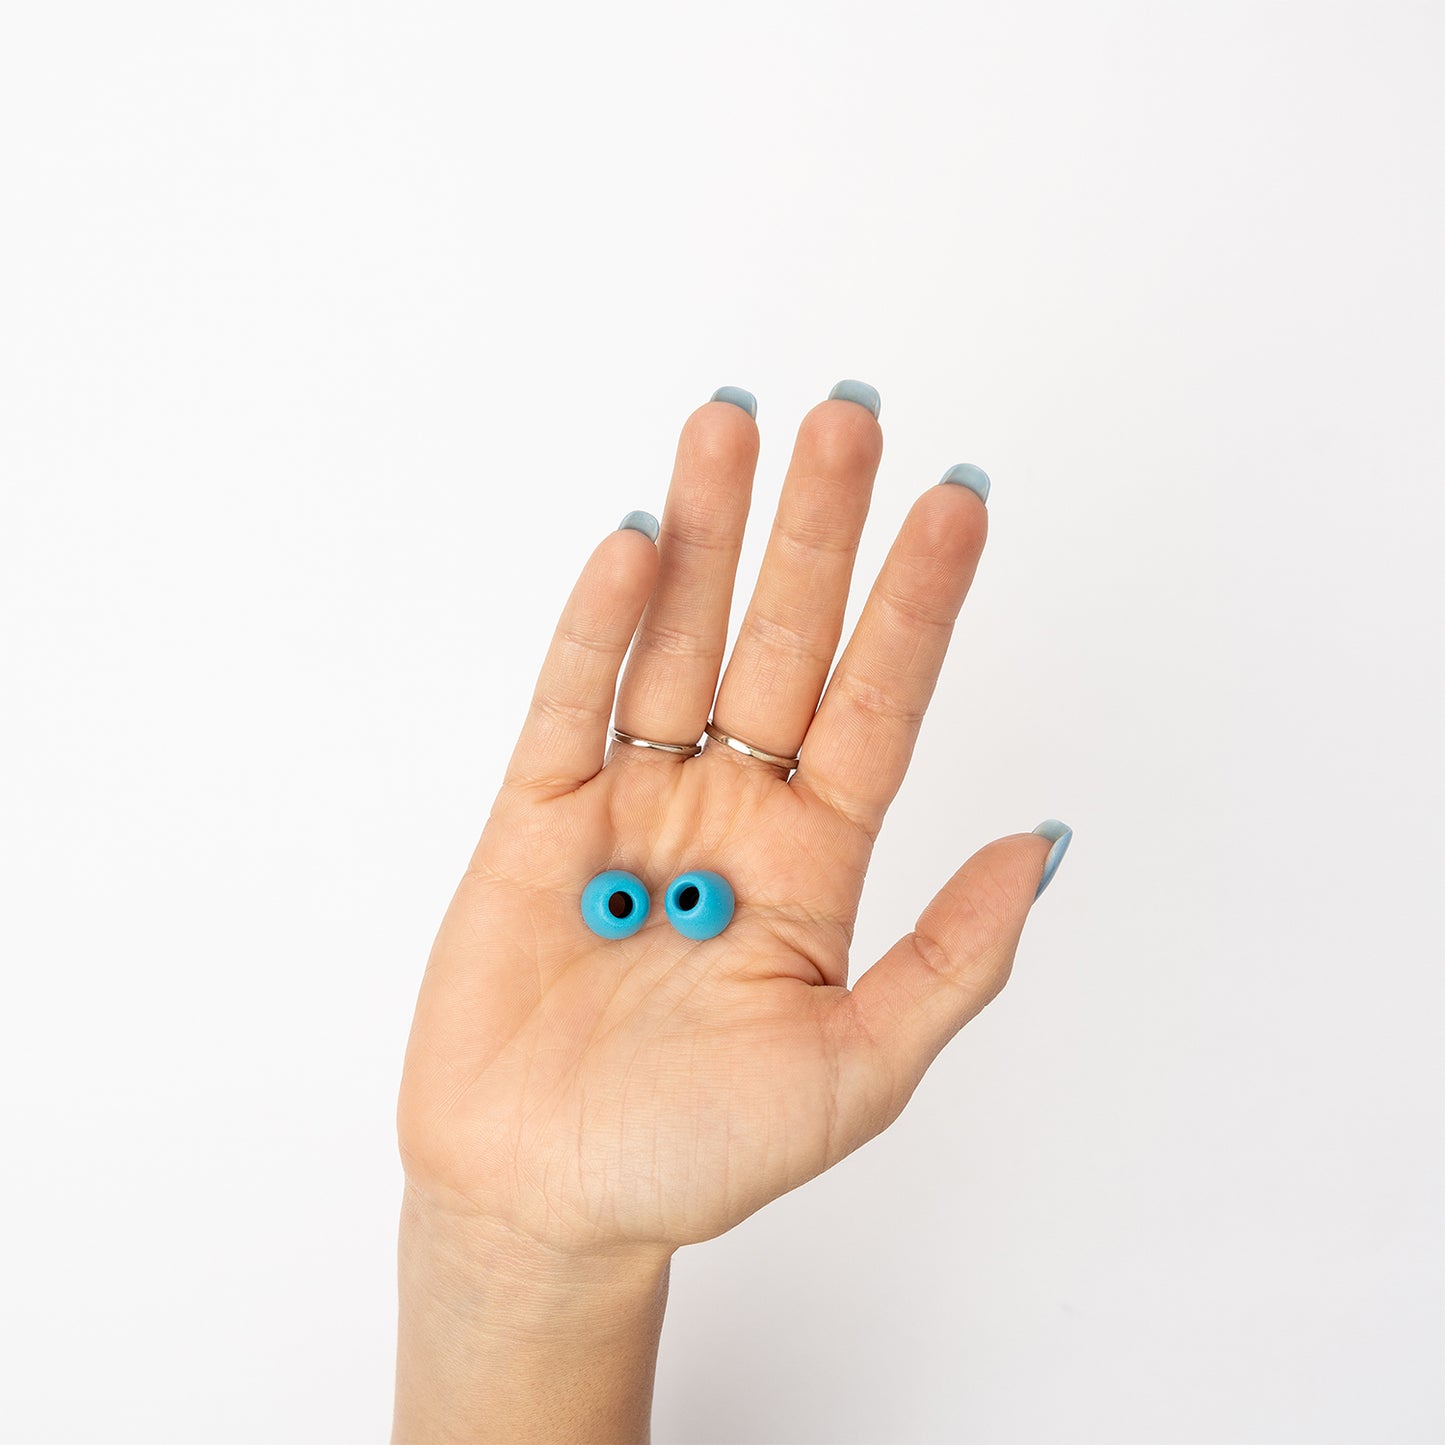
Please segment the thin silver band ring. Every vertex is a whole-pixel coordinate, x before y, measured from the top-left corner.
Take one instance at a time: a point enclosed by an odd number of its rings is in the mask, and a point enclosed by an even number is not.
[[[768,764],[791,771],[799,767],[800,755],[786,757],[763,750],[724,732],[710,719],[705,727],[705,733],[708,738],[733,750]]]
[[[697,756],[702,750],[700,743],[686,744],[675,744],[653,741],[630,735],[614,727],[610,731],[610,737],[614,741],[635,747],[655,750],[688,758]]]

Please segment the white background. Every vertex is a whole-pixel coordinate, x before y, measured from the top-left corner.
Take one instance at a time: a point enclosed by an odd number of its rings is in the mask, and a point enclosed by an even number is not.
[[[679,425],[721,383],[756,391],[763,439],[756,519],[765,522],[800,416],[842,376],[878,386],[887,445],[858,574],[868,580],[912,497],[960,459],[992,474],[992,538],[909,779],[877,852],[857,937],[861,971],[976,846],[1055,814],[1078,836],[1028,929],[1009,990],[946,1051],[895,1128],[840,1167],[676,1263],[654,1415],[659,1442],[1420,1442],[1445,1437],[1441,946],[1442,32],[1440,3],[770,4],[674,5],[10,4],[0,14],[1,936],[0,1435],[6,1442],[380,1442],[388,1432],[394,1320],[395,1088],[415,990],[433,931],[484,818],[556,612],[585,553],[631,507],[660,511]]]

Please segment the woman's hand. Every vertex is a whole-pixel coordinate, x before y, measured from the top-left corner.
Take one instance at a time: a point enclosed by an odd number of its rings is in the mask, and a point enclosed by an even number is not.
[[[803,420],[756,589],[719,686],[733,584],[759,443],[746,392],[701,406],[685,423],[657,545],[645,513],[600,542],[565,608],[497,802],[442,926],[422,983],[402,1081],[398,1128],[414,1229],[463,1259],[471,1239],[511,1279],[534,1280],[525,1259],[567,1261],[545,1319],[566,1315],[567,1281],[600,1269],[599,1281],[636,1280],[638,1308],[659,1325],[666,1259],[677,1246],[717,1235],[853,1151],[896,1118],[938,1050],[1004,986],[1027,912],[1068,842],[1062,824],[996,841],[954,873],[908,934],[849,990],[849,945],[870,851],[904,771],[986,537],[986,477],[959,467],[914,503],[830,681],[854,559],[881,451],[876,392],[844,382]],[[666,919],[663,894],[677,874],[702,867],[723,874],[737,894],[732,924],[709,941],[689,942]],[[651,915],[634,937],[604,942],[585,927],[578,899],[592,876],[614,867],[636,873],[651,894]],[[802,756],[796,774],[712,743],[697,757],[607,742],[615,702],[616,727],[636,737],[681,745],[699,738],[707,721],[769,753]]]

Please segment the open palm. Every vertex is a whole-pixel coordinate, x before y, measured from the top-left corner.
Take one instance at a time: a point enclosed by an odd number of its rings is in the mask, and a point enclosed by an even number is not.
[[[446,1210],[497,1221],[553,1245],[581,1248],[644,1242],[673,1246],[714,1236],[849,1153],[896,1117],[941,1046],[1003,987],[1030,903],[1068,838],[1018,834],[985,848],[952,877],[911,932],[849,990],[847,955],[871,846],[902,777],[986,534],[985,484],[975,470],[922,494],[906,521],[830,680],[857,546],[882,445],[874,398],[842,385],[802,423],[757,587],[719,687],[730,603],[759,440],[749,408],[714,399],[685,424],[657,546],[637,522],[606,538],[588,562],[563,615],[501,793],[432,950],[412,1029],[398,1111],[409,1185]],[[737,893],[736,916],[718,937],[693,943],[670,926],[661,902],[671,879],[697,867],[721,872]],[[632,937],[604,942],[584,927],[578,900],[588,879],[610,867],[636,873],[653,899],[647,923]],[[700,756],[606,743],[615,701],[618,727],[654,742],[690,743],[708,719],[767,751],[802,757],[796,773],[710,743]]]

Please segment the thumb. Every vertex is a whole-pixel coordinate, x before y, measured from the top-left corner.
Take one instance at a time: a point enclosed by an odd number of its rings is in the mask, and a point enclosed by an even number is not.
[[[848,1057],[840,1078],[855,1097],[839,1100],[842,1116],[856,1121],[859,1144],[886,1127],[900,1112],[942,1047],[1000,992],[1008,979],[1023,925],[1034,902],[1054,876],[1072,838],[1072,828],[1049,819],[1031,833],[1008,836],[984,847],[959,869],[925,909],[914,931],[900,940],[841,998],[838,1020],[844,1034],[840,1046]]]

